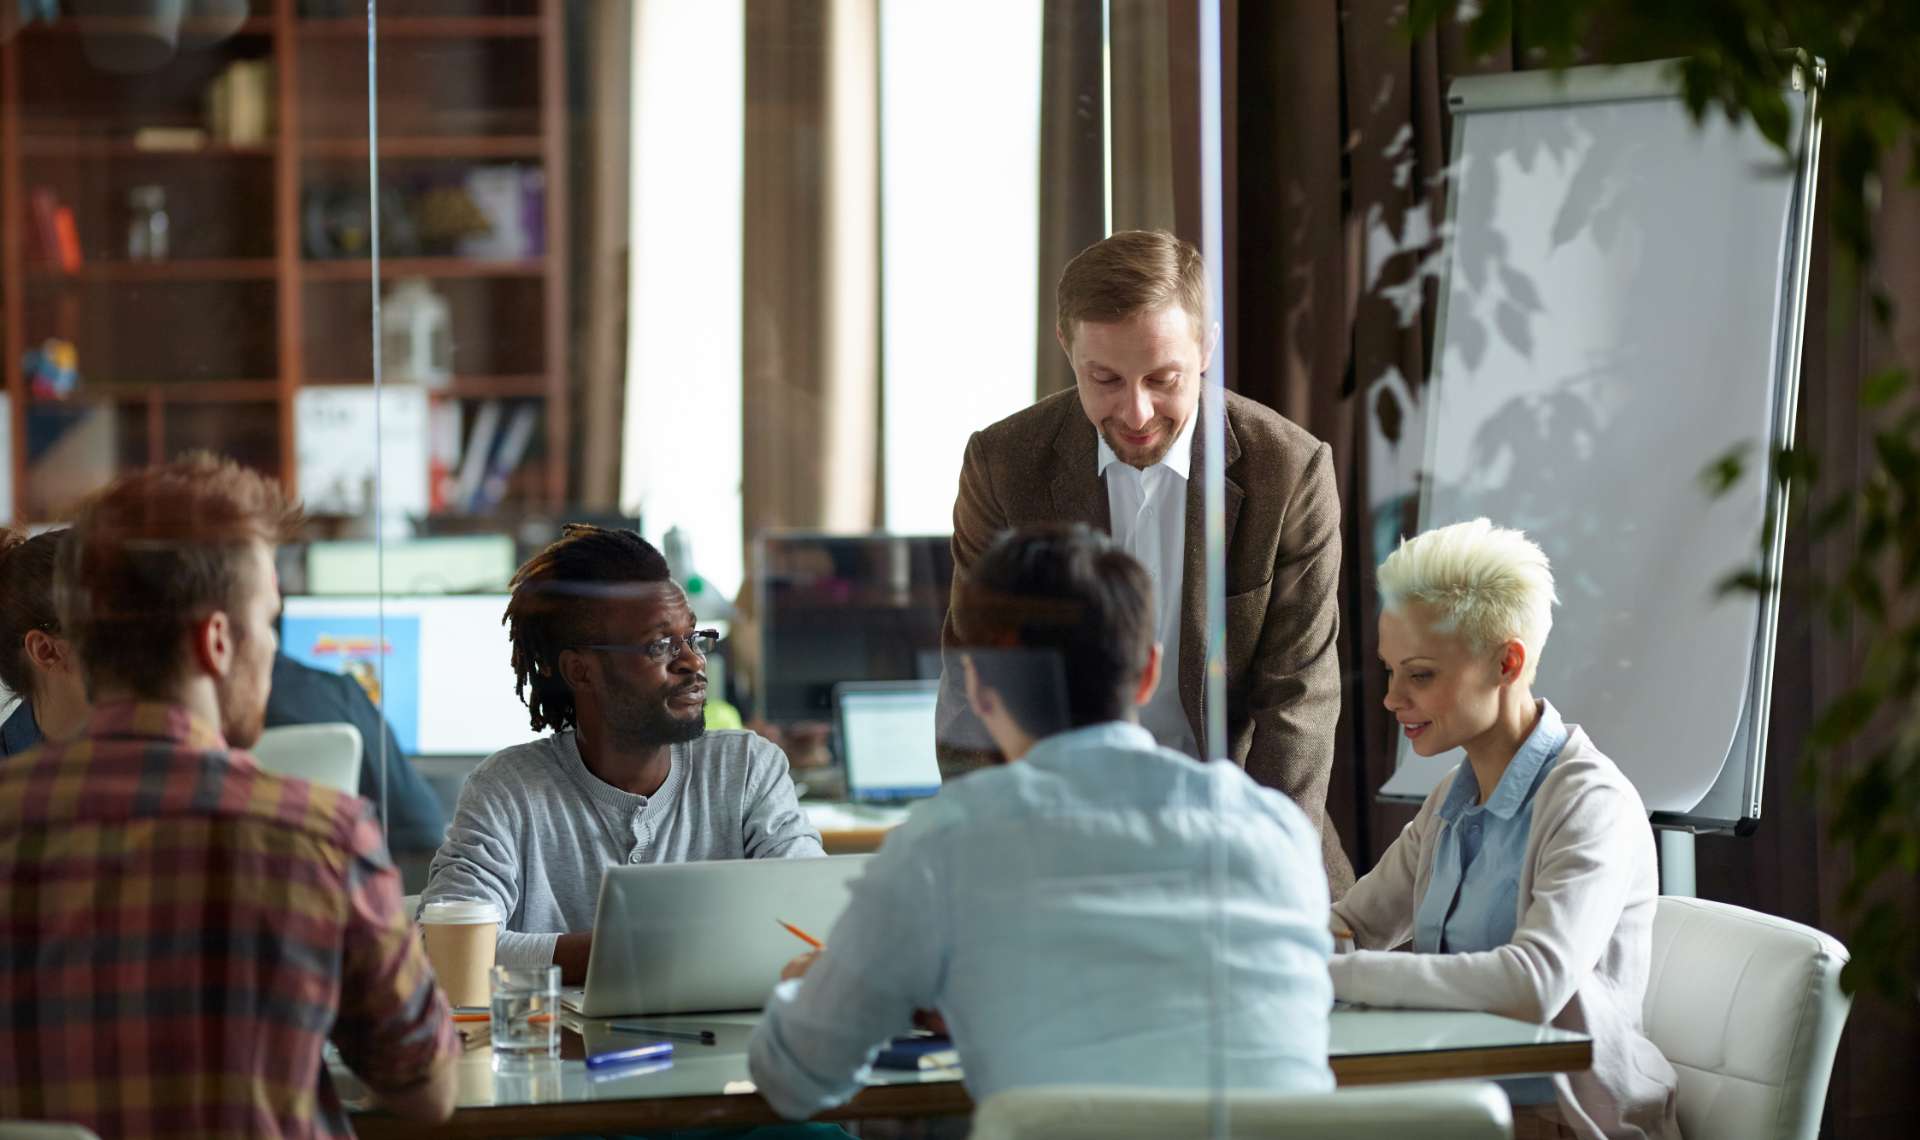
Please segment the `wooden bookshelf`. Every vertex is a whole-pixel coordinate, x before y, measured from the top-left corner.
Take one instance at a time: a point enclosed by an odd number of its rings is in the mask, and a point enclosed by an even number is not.
[[[399,277],[427,278],[454,309],[455,376],[434,398],[459,406],[462,432],[485,401],[541,402],[541,427],[502,510],[559,510],[567,492],[566,54],[561,0],[395,0],[378,22],[380,138],[367,139],[367,21],[302,15],[307,0],[253,0],[253,11],[230,37],[138,78],[98,72],[86,62],[84,36],[116,30],[113,21],[67,19],[31,26],[0,44],[0,335],[10,432],[14,520],[39,521],[53,506],[37,497],[29,441],[48,423],[109,406],[116,469],[163,460],[183,446],[209,446],[263,467],[297,489],[294,404],[304,386],[371,383],[373,293]],[[315,256],[313,200],[367,195],[369,152],[378,156],[382,192],[401,193],[421,184],[458,185],[475,166],[511,164],[544,179],[539,256],[496,259],[456,256],[427,245],[373,262],[364,254]],[[144,127],[204,127],[200,98],[211,78],[240,58],[272,62],[271,138],[174,150],[134,141]],[[128,192],[146,183],[164,186],[173,233],[168,261],[133,261],[125,257]],[[49,263],[39,246],[32,194],[49,188],[75,215],[84,261],[71,273]],[[21,358],[50,337],[75,343],[82,381],[71,398],[34,395]]]

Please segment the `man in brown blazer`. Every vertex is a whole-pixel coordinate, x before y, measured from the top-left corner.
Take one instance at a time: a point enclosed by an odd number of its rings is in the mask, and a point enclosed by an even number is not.
[[[954,511],[953,552],[957,579],[1002,530],[1041,523],[1086,522],[1109,532],[1152,571],[1166,669],[1142,721],[1164,745],[1198,756],[1226,754],[1258,781],[1289,796],[1319,825],[1331,889],[1336,899],[1354,881],[1351,866],[1324,814],[1340,698],[1336,642],[1340,515],[1329,447],[1270,409],[1232,393],[1225,394],[1226,747],[1204,748],[1205,570],[1204,488],[1199,477],[1208,440],[1200,388],[1218,329],[1207,318],[1204,267],[1194,246],[1165,233],[1118,233],[1083,251],[1066,267],[1058,288],[1058,340],[1072,363],[1077,385],[973,434],[966,451]],[[940,693],[938,740],[943,763],[951,768],[977,762],[986,741],[949,668]],[[942,641],[953,641],[951,611]]]

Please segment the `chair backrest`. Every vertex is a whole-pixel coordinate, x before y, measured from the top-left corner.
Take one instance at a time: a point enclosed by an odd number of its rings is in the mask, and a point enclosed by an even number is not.
[[[1416,1083],[1308,1094],[1278,1094],[1235,1090],[1227,1093],[1227,1126],[1231,1137],[1267,1140],[1336,1136],[1343,1140],[1397,1140],[1414,1135],[1426,1140],[1507,1140],[1512,1134],[1511,1110],[1506,1097],[1490,1082]],[[969,1140],[1120,1140],[1209,1135],[1215,1095],[1207,1090],[1151,1090],[1132,1087],[1072,1085],[1013,1089],[988,1098],[976,1111]]]
[[[80,1125],[63,1123],[16,1121],[0,1121],[0,1140],[101,1140],[96,1133]]]
[[[276,774],[304,779],[315,784],[358,795],[363,743],[358,729],[349,722],[282,726],[266,729],[251,752],[263,768]]]
[[[1681,1133],[1690,1140],[1761,1136],[1811,1140],[1817,1135],[1834,1058],[1851,1000],[1839,987],[1839,974],[1849,955],[1845,947],[1827,934],[1801,924],[1722,903],[1663,895],[1657,902],[1650,978],[1642,1011],[1647,1035],[1676,1069],[1679,1079],[1677,1106]]]

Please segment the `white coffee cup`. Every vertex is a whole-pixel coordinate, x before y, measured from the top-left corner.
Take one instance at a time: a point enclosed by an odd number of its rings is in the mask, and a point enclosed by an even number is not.
[[[442,899],[427,903],[421,910],[419,924],[424,936],[426,954],[450,1002],[456,1006],[487,1007],[490,1001],[490,973],[494,964],[496,940],[504,917],[499,906],[490,900]]]

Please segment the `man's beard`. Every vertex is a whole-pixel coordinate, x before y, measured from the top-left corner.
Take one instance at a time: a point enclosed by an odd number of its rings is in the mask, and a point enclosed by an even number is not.
[[[1154,420],[1154,426],[1166,425],[1166,429],[1152,449],[1143,453],[1119,439],[1120,429],[1114,426],[1110,420],[1102,423],[1101,434],[1108,446],[1120,461],[1141,470],[1151,467],[1166,457],[1179,437],[1179,428],[1170,421],[1163,418]]]
[[[668,705],[674,696],[694,688],[705,688],[703,677],[675,686],[651,700],[623,700],[609,710],[610,727],[618,741],[638,747],[649,747],[690,742],[703,736],[706,729],[704,718],[704,702],[688,717],[677,716]]]

